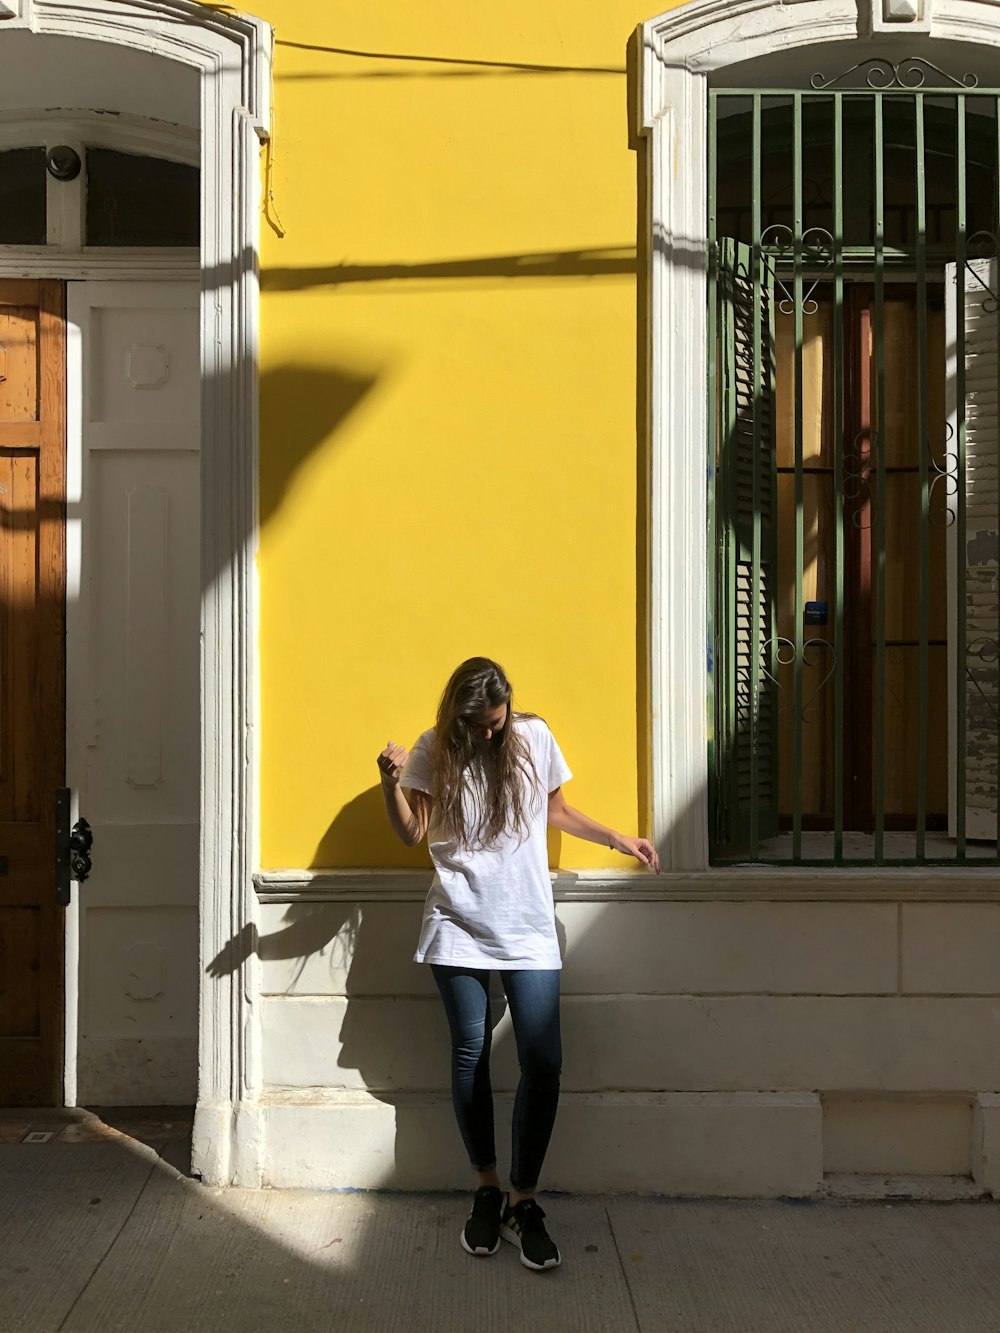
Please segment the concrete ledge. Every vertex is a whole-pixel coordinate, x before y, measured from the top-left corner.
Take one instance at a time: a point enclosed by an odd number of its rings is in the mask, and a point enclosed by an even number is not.
[[[995,865],[885,867],[790,867],[749,865],[654,875],[644,871],[550,870],[557,902],[689,901],[874,901],[993,902],[1000,900],[1000,878]],[[253,883],[261,902],[293,903],[326,901],[355,903],[423,901],[432,880],[432,871],[382,868],[339,869],[327,868],[306,869],[280,868],[254,873]]]
[[[542,1184],[543,1189],[590,1192],[743,1197],[809,1196],[822,1187],[822,1112],[815,1093],[646,1093],[564,1094]],[[267,1089],[260,1109],[266,1136],[264,1185],[278,1188],[375,1189],[467,1189],[469,1172],[448,1096],[436,1094],[371,1094],[358,1091]],[[502,1173],[509,1161],[510,1096],[496,1096],[498,1153]]]
[[[826,1197],[851,1200],[943,1201],[966,1201],[981,1198],[988,1192],[967,1176],[943,1175],[889,1175],[842,1173],[831,1173],[825,1177],[822,1192]]]

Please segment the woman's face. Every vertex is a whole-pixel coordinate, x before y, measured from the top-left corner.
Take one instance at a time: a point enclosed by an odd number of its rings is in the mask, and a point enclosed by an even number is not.
[[[495,734],[501,731],[506,724],[508,711],[506,703],[487,709],[481,714],[469,719],[470,732],[475,740],[485,743],[489,742]]]

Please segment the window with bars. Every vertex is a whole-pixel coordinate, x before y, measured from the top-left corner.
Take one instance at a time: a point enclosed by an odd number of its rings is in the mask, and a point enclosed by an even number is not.
[[[1000,496],[997,483],[997,237],[1000,231],[1000,97],[913,60],[895,68],[873,61],[849,87],[836,81],[802,90],[728,90],[710,93],[710,416],[715,475],[710,495],[712,684],[715,719],[710,760],[712,860],[840,864],[997,863],[997,816]]]

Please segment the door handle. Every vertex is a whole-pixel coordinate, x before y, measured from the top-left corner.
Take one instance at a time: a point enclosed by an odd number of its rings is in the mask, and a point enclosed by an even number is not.
[[[61,905],[69,905],[71,898],[71,880],[75,878],[80,884],[85,881],[93,867],[89,853],[93,842],[92,831],[87,821],[81,817],[70,829],[70,788],[58,788],[55,795],[56,815],[55,857],[56,861],[56,901]]]

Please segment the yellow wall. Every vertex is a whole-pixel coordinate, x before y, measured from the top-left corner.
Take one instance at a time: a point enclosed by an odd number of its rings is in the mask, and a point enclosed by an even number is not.
[[[450,670],[467,655],[493,655],[512,677],[516,705],[546,716],[576,776],[565,790],[570,803],[624,832],[637,833],[643,806],[637,697],[643,693],[638,633],[636,395],[636,154],[629,149],[626,42],[645,12],[622,0],[515,0],[500,7],[379,1],[275,0],[254,7],[276,32],[273,204],[262,238],[261,482],[262,862],[265,867],[428,865],[425,848],[409,852],[393,839],[385,819],[374,758],[389,738],[408,746],[432,720]],[[621,856],[564,836],[551,844],[561,866],[627,868]]]

